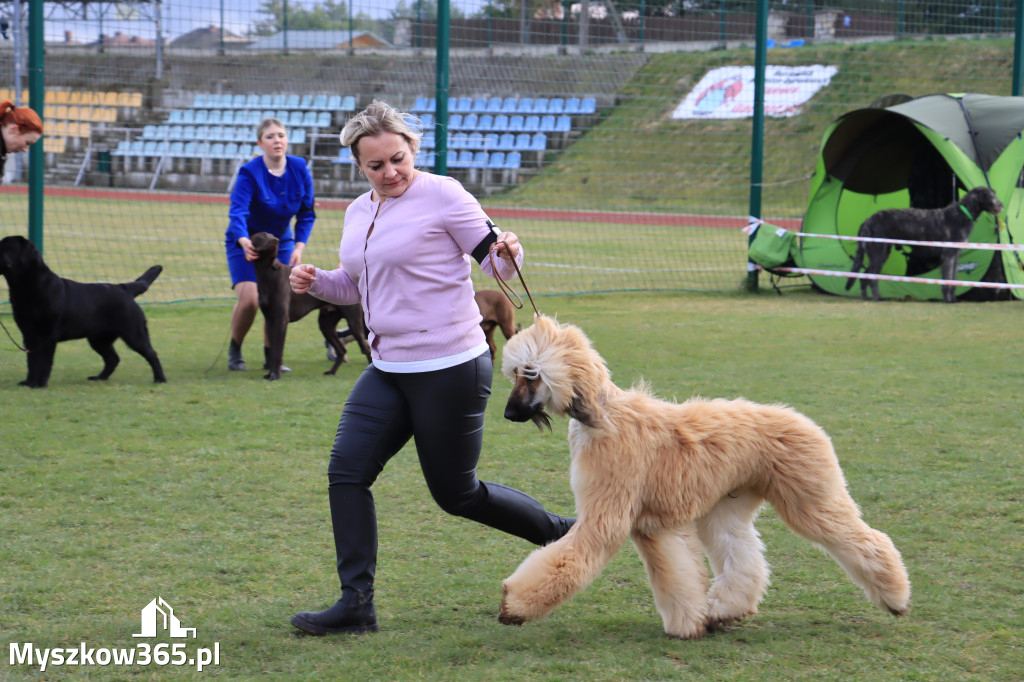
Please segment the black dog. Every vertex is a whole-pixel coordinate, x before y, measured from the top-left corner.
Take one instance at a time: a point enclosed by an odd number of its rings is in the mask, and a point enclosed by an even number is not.
[[[0,240],[0,271],[7,279],[14,319],[22,333],[28,361],[28,378],[19,384],[35,388],[46,387],[50,375],[57,343],[61,341],[86,338],[93,349],[103,358],[104,366],[100,374],[88,378],[92,380],[107,380],[118,365],[120,359],[112,344],[119,338],[148,361],[152,369],[155,382],[162,383],[166,380],[160,361],[151,344],[145,315],[134,299],[146,291],[161,272],[163,267],[155,265],[134,281],[120,284],[96,283],[81,283],[59,277],[46,266],[38,250],[30,241],[20,236],[10,236]]]
[[[340,319],[346,319],[352,333],[369,362],[371,358],[371,352],[366,337],[361,306],[357,304],[341,306],[330,304],[309,294],[297,294],[292,291],[289,284],[290,269],[277,260],[278,238],[268,233],[260,232],[251,237],[253,247],[258,253],[257,259],[253,262],[257,280],[259,306],[266,322],[268,347],[266,380],[280,379],[287,327],[288,323],[298,321],[314,310],[319,309],[319,328],[327,343],[334,351],[334,365],[323,374],[335,374],[341,363],[346,361],[346,351],[336,331]]]
[[[940,209],[887,209],[876,212],[861,225],[858,233],[859,237],[867,237],[924,241],[967,242],[975,222],[984,211],[996,215],[1003,211],[1003,205],[992,190],[986,187],[977,187],[966,193],[960,200]],[[862,267],[870,274],[879,274],[892,249],[892,244],[876,242],[859,242],[851,272],[859,272]],[[922,246],[910,246],[911,253],[920,256],[940,256],[942,279],[955,280],[960,249]],[[880,300],[878,279],[861,279],[861,295],[867,301],[867,290],[870,283],[874,300]],[[946,303],[955,303],[955,286],[942,285],[943,298]],[[858,278],[850,278],[846,286],[848,291]],[[865,254],[868,262],[864,268]]]

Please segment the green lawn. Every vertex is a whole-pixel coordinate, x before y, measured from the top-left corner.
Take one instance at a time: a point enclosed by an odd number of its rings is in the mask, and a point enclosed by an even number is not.
[[[294,372],[277,382],[265,382],[260,371],[226,372],[228,305],[147,305],[153,338],[170,382],[153,386],[147,363],[119,343],[123,363],[106,384],[85,380],[101,363],[83,340],[61,344],[49,388],[31,391],[15,384],[25,376],[24,358],[8,341],[0,345],[0,401],[5,411],[0,464],[0,629],[5,640],[38,647],[124,648],[139,645],[140,609],[160,595],[186,627],[197,628],[186,648],[219,647],[221,662],[201,674],[229,679],[446,680],[633,680],[706,679],[1006,680],[1020,678],[1024,558],[1019,393],[1024,381],[1019,304],[866,303],[794,290],[756,295],[627,294],[537,298],[540,310],[585,329],[623,387],[644,377],[663,397],[719,396],[788,403],[818,421],[831,434],[853,494],[871,525],[889,534],[903,554],[914,589],[910,616],[900,621],[872,607],[829,557],[785,529],[769,508],[759,522],[774,575],[758,616],[694,643],[665,638],[636,551],[627,544],[591,587],[545,620],[516,628],[497,623],[500,583],[532,549],[527,543],[443,513],[431,502],[410,449],[396,457],[375,487],[381,538],[377,591],[380,634],[329,639],[300,636],[287,622],[295,611],[328,606],[337,595],[326,495],[326,463],[341,405],[361,367],[356,358],[331,378],[314,322],[306,319],[291,328],[285,359]],[[520,487],[557,512],[571,513],[565,419],[556,419],[553,434],[501,419],[510,383],[498,375],[489,409],[481,478]],[[201,677],[189,667],[11,666],[6,652],[0,679],[140,679],[160,676]],[[252,365],[259,351],[252,335],[246,349]],[[9,313],[0,318],[16,334]]]

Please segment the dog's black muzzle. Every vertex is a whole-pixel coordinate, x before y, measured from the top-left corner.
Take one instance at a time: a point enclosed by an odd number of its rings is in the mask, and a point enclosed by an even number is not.
[[[508,401],[504,414],[504,418],[514,422],[520,422],[533,421],[537,426],[540,431],[546,426],[551,431],[551,423],[550,416],[542,409],[542,405],[538,404],[524,404],[514,399],[514,397]]]

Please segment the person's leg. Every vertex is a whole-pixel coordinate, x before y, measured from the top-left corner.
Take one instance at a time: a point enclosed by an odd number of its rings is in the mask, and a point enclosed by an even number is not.
[[[370,366],[360,375],[347,400],[340,420],[328,468],[330,509],[342,597],[331,607],[323,611],[298,613],[291,621],[298,629],[317,635],[346,632],[373,632],[378,628],[373,601],[373,589],[377,551],[377,531],[374,501],[370,488],[385,465],[407,442],[411,433],[406,402],[387,375]]]
[[[258,301],[257,286],[255,281],[240,281],[235,286],[237,297],[236,303],[232,312],[230,328],[231,334],[229,349],[229,369],[238,371],[246,369],[241,350],[242,344],[254,321],[258,308]]]
[[[563,536],[575,520],[548,512],[537,500],[518,490],[503,485],[477,480],[476,469],[482,445],[484,416],[493,372],[488,352],[473,360],[446,370],[398,377],[409,399],[415,441],[422,470],[432,495],[441,508],[448,513],[469,519],[525,539],[537,545],[544,545]]]

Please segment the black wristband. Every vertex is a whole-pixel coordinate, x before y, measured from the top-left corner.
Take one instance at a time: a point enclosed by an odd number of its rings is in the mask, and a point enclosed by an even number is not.
[[[482,264],[483,260],[487,258],[491,245],[497,242],[497,233],[490,229],[487,234],[479,244],[474,249],[471,255],[478,263]]]

